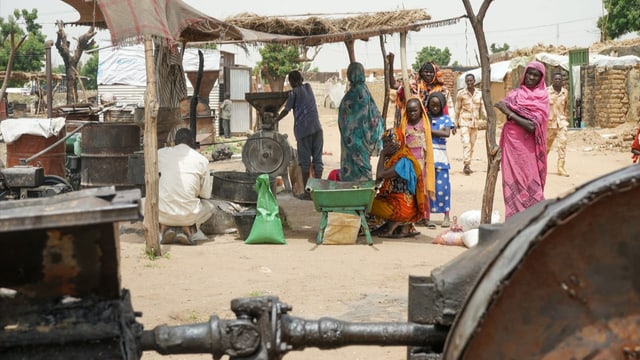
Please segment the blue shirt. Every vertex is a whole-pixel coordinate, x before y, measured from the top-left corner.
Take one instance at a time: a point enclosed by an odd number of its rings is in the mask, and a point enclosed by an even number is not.
[[[308,83],[306,83],[292,89],[290,93],[284,109],[287,112],[293,109],[294,123],[294,134],[297,140],[322,130],[320,122],[314,94],[311,87]]]

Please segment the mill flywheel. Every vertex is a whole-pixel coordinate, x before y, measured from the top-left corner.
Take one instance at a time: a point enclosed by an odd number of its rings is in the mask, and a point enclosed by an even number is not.
[[[274,131],[259,131],[249,137],[244,145],[242,153],[242,159],[246,169],[250,173],[269,174],[275,176],[282,176],[287,191],[291,190],[290,183],[288,177],[288,167],[294,158],[293,153],[286,136]]]

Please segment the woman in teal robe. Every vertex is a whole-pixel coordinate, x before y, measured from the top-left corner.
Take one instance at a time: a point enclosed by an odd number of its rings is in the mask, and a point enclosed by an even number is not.
[[[350,83],[349,89],[344,96],[340,104],[338,121],[341,137],[341,158],[340,181],[364,181],[372,179],[372,169],[370,158],[378,153],[382,146],[381,137],[385,128],[384,120],[365,82],[365,74],[363,65],[357,62],[350,64],[347,70],[347,77]]]

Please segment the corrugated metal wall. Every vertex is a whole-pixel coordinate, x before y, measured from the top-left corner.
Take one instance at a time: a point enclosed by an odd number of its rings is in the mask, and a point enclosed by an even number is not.
[[[245,99],[245,93],[251,92],[251,68],[242,66],[232,66],[228,68],[229,78],[229,85],[230,99],[233,104],[231,122],[231,132],[234,134],[244,134],[250,130],[253,122],[252,117],[252,107]]]

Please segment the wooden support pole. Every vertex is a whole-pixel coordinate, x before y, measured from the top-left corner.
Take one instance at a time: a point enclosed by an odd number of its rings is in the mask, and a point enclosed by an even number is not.
[[[159,186],[159,178],[157,150],[158,149],[157,138],[157,117],[158,109],[156,84],[155,65],[153,51],[153,42],[150,35],[145,35],[144,40],[146,71],[147,83],[145,97],[144,140],[145,185],[146,191],[146,198],[144,206],[144,222],[143,220],[146,248],[146,253],[156,256],[162,256],[159,239],[159,212],[158,208]]]
[[[405,99],[409,98],[411,94],[410,91],[411,91],[410,82],[407,65],[406,47],[407,32],[400,32],[400,49],[401,69],[404,86],[405,95]]]
[[[385,128],[386,130],[387,126],[387,116],[389,107],[390,93],[389,78],[388,80],[389,74],[389,62],[387,58],[386,49],[384,43],[384,36],[380,35],[379,37],[384,67],[384,102],[382,110],[382,115],[384,120]]]
[[[355,52],[354,45],[354,40],[348,40],[344,42],[347,48],[349,59],[350,64],[356,62]]]

